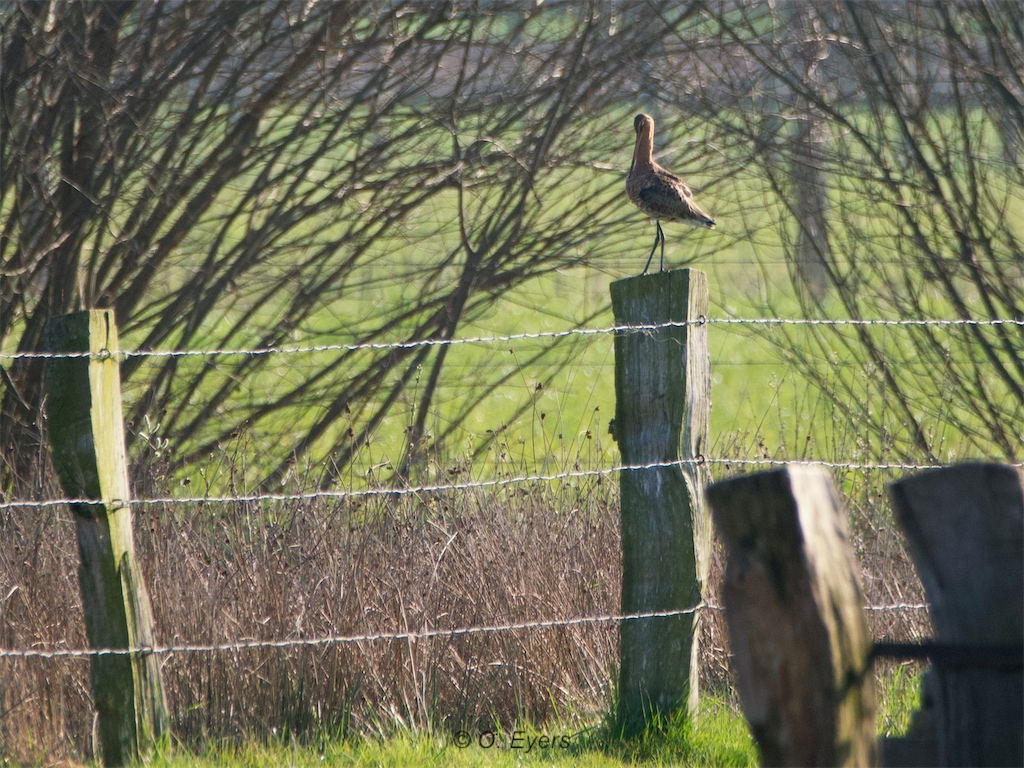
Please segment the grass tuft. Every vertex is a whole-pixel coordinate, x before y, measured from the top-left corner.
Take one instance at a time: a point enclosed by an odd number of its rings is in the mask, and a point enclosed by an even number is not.
[[[680,719],[656,724],[646,733],[632,740],[618,740],[602,727],[574,731],[564,726],[522,724],[506,729],[499,725],[465,734],[470,738],[460,741],[461,732],[440,735],[400,729],[383,739],[365,736],[348,739],[326,738],[307,744],[282,736],[261,742],[227,742],[191,753],[180,748],[164,751],[148,763],[153,768],[200,768],[229,765],[239,768],[276,768],[280,766],[423,766],[427,768],[530,765],[599,768],[628,765],[754,766],[758,758],[742,717],[721,700],[709,699],[704,703],[696,725]]]

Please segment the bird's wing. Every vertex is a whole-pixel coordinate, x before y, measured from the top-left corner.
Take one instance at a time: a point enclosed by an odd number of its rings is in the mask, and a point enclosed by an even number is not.
[[[700,209],[695,202],[691,191],[684,182],[669,172],[659,169],[655,174],[655,181],[638,190],[637,195],[644,210],[655,217],[686,222],[699,226],[714,227],[714,220]]]
[[[650,212],[665,218],[677,218],[680,214],[682,209],[695,208],[692,202],[692,194],[683,184],[679,187],[666,185],[652,185],[639,190],[638,195],[646,209]]]

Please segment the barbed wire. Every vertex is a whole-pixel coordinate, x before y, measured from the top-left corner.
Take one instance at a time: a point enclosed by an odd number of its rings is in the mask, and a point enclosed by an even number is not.
[[[555,340],[568,337],[602,335],[621,333],[648,333],[664,329],[709,325],[815,326],[944,327],[984,327],[1009,326],[1024,327],[1024,319],[839,319],[817,318],[716,318],[703,316],[695,320],[633,325],[616,325],[598,328],[578,328],[544,332],[530,332],[502,335],[467,337],[451,339],[426,339],[390,342],[343,343],[289,347],[231,348],[201,350],[123,350],[117,353],[121,358],[171,358],[237,356],[256,357],[279,354],[285,355],[333,352],[388,351],[437,346],[455,346],[467,344],[494,344],[530,340]],[[111,356],[111,351],[103,350],[98,352],[56,352],[34,351],[0,353],[0,360],[97,358],[104,359]]]
[[[527,630],[538,630],[603,623],[610,623],[691,615],[703,610],[724,611],[723,606],[703,602],[685,609],[597,615],[556,619],[549,619],[497,624],[487,624],[445,629],[431,629],[368,633],[351,635],[328,635],[311,638],[297,638],[262,640],[250,639],[204,644],[175,644],[142,646],[121,649],[109,648],[91,649],[77,648],[32,649],[0,648],[0,658],[86,658],[90,657],[139,654],[166,655],[189,653],[237,652],[263,648],[284,649],[300,647],[321,647],[368,642],[395,641],[413,641]],[[876,611],[903,610],[927,610],[927,604],[895,604],[883,606],[865,606],[865,610]]]
[[[246,639],[221,643],[142,646],[124,649],[103,648],[99,649],[0,649],[0,658],[20,658],[35,657],[50,658],[140,654],[167,655],[177,653],[201,653],[238,651],[260,648],[284,648],[337,645],[364,642],[420,640],[512,631],[545,629],[596,623],[606,623],[691,615],[702,609],[723,610],[717,606],[703,602],[686,609],[619,614],[608,614],[560,619],[550,619],[498,624],[489,624],[447,629],[430,629],[369,633],[353,635],[329,635],[313,638],[295,638],[272,640]]]
[[[577,470],[546,474],[523,475],[474,481],[389,487],[380,486],[361,489],[326,489],[285,493],[263,492],[225,496],[212,495],[99,500],[82,498],[63,498],[39,500],[11,500],[0,502],[0,510],[19,508],[42,508],[69,505],[103,505],[124,506],[128,504],[140,505],[253,503],[267,501],[284,502],[377,497],[395,497],[501,487],[518,484],[549,482],[606,476],[617,472],[646,470],[664,468],[714,465],[748,467],[765,467],[808,466],[856,471],[913,471],[953,466],[940,463],[863,463],[813,460],[707,458],[701,456],[670,461]],[[1007,464],[1019,468],[1024,468],[1024,461]]]

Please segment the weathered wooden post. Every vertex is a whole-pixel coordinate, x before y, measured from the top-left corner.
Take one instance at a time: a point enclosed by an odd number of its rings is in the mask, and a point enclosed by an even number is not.
[[[710,560],[710,520],[703,501],[706,469],[695,461],[706,451],[710,413],[710,368],[706,325],[700,322],[706,315],[708,303],[707,279],[703,272],[687,269],[620,280],[610,286],[616,326],[683,324],[646,331],[618,331],[614,339],[616,408],[613,430],[625,466],[663,465],[620,472],[623,565],[621,609],[626,613],[684,610],[702,603]],[[626,621],[620,625],[619,729],[626,736],[642,731],[655,715],[670,715],[681,710],[693,714],[697,706],[699,669],[698,611],[682,615]]]
[[[846,519],[828,473],[820,468],[795,465],[779,470],[738,477],[711,485],[707,492],[714,519],[726,545],[727,561],[722,591],[736,683],[745,713],[765,765],[833,766],[864,766],[878,764],[874,688],[871,666],[871,639],[864,614],[858,567],[848,539]]]
[[[934,716],[936,754],[923,756],[942,766],[995,766],[1024,765],[1024,673],[1021,646],[1024,641],[1024,488],[1019,470],[1008,465],[977,463],[924,471],[888,486],[928,600],[938,646],[964,652],[932,657],[931,688],[936,698]],[[989,649],[1014,649],[1017,664],[1005,665]]]
[[[98,502],[72,504],[81,559],[79,579],[88,638],[93,649],[121,649],[154,645],[153,619],[149,599],[134,552],[120,390],[118,338],[112,310],[92,310],[54,318],[47,324],[45,336],[48,351],[56,353],[91,353],[88,357],[48,359],[46,368],[48,429],[54,464],[65,492],[74,499],[94,499]],[[104,765],[123,765],[135,759],[168,729],[167,709],[157,659],[149,654],[91,656],[93,695],[98,715]]]

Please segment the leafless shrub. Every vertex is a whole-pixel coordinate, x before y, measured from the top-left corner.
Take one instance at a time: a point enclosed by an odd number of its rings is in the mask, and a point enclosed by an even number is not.
[[[293,343],[447,340],[514,286],[557,269],[610,257],[622,240],[627,214],[613,203],[621,177],[610,160],[623,149],[620,135],[606,129],[635,62],[665,25],[610,29],[606,3],[575,3],[356,3],[11,3],[1,9],[0,121],[0,347],[16,351],[40,350],[46,319],[83,307],[113,307],[128,348],[267,348]],[[131,424],[158,423],[177,467],[196,463],[243,430],[258,438],[266,460],[252,471],[273,484],[289,474],[294,461],[331,459],[327,485],[390,416],[408,428],[408,457],[394,462],[402,475],[429,444],[426,424],[449,349],[421,346],[327,356],[281,371],[269,355],[220,356],[191,366],[171,357],[147,367],[136,357],[122,365]],[[3,372],[0,437],[6,487],[37,483],[42,430],[41,361],[21,358]],[[467,401],[493,386],[493,376],[463,382]],[[408,412],[395,414],[413,380],[421,383]],[[153,459],[147,445],[137,445],[139,461]]]
[[[780,245],[803,278],[809,261],[815,262],[813,286],[801,296],[803,313],[810,317],[995,320],[1024,318],[1020,291],[1024,285],[1024,231],[1020,227],[1024,170],[1017,150],[1024,131],[1024,45],[1016,3],[908,1],[886,5],[860,2],[780,3],[753,7],[724,1],[708,6],[709,27],[703,52],[682,39],[678,55],[694,65],[704,86],[690,107],[708,120],[739,166],[767,185],[764,206],[775,216],[769,246],[749,226],[744,233],[761,260],[776,258]],[[971,457],[1018,458],[1024,420],[1024,349],[1019,325],[773,328],[768,337],[779,353],[835,403],[839,419],[856,429],[872,457],[922,462]]]

